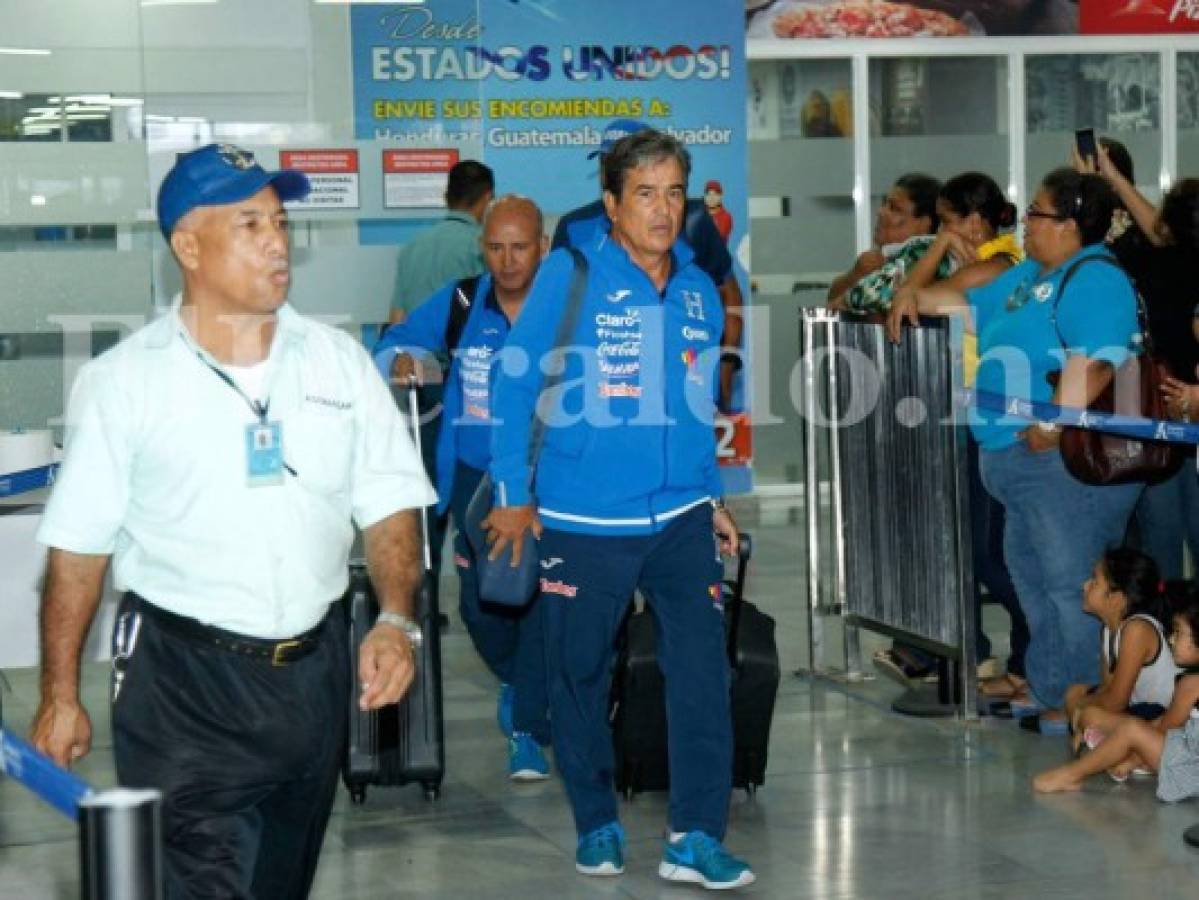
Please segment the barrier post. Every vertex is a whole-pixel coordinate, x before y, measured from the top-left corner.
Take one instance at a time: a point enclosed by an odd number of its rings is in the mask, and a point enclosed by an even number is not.
[[[80,801],[78,814],[81,883],[83,900],[164,900],[161,809],[162,794],[156,790],[115,789],[91,794]]]
[[[51,806],[78,823],[81,894],[82,900],[162,900],[165,894],[162,850],[161,791],[148,789],[116,789],[97,791],[76,775],[57,765],[24,739],[0,727],[0,770],[23,785]]]

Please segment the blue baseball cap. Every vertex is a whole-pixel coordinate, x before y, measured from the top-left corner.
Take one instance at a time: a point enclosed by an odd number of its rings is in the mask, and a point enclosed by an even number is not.
[[[617,119],[609,123],[604,130],[599,148],[588,154],[588,160],[600,155],[607,154],[619,140],[636,133],[651,128],[648,124],[637,120],[627,119]]]
[[[228,144],[213,143],[177,156],[175,164],[161,184],[157,198],[157,214],[161,231],[168,241],[175,225],[186,214],[196,207],[225,205],[247,199],[269,185],[273,186],[283,202],[304,198],[310,190],[309,180],[303,173],[293,170],[266,171],[256,161],[252,153]]]

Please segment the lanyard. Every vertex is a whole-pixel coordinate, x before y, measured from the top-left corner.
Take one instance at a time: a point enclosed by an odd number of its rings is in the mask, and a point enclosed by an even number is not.
[[[269,396],[265,402],[251,400],[229,374],[211,363],[197,350],[197,358],[211,371],[243,399],[262,425],[266,426],[270,401]]]
[[[213,365],[197,350],[196,354],[198,359],[211,371],[243,399],[257,418],[261,426],[267,426],[270,401],[269,396],[265,402],[251,400],[229,374]],[[284,470],[294,477],[298,478],[298,472],[289,464],[284,459],[281,464]]]

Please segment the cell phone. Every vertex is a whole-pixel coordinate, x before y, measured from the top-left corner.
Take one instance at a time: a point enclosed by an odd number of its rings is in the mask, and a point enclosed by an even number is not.
[[[1098,151],[1094,128],[1087,128],[1081,129],[1075,131],[1076,141],[1076,145],[1079,156],[1084,160],[1090,160],[1093,164],[1098,164]]]

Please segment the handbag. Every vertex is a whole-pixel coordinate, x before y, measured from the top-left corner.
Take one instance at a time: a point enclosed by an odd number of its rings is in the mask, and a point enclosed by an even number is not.
[[[1174,475],[1180,468],[1185,458],[1185,446],[1176,443],[1141,439],[1064,425],[1060,442],[1060,451],[1067,470],[1078,480],[1089,485],[1104,486],[1138,482],[1159,483]],[[1091,411],[1155,419],[1167,419],[1166,405],[1161,390],[1163,379],[1171,373],[1168,365],[1155,353],[1143,299],[1133,283],[1143,353],[1132,356],[1117,369],[1111,381],[1087,408]],[[1058,290],[1052,317],[1059,341],[1066,346],[1057,325],[1056,312],[1067,283],[1080,266],[1092,261],[1105,263],[1124,271],[1117,261],[1097,255],[1079,260],[1066,271]]]
[[[514,567],[511,558],[511,546],[494,560],[488,558],[489,548],[482,523],[493,510],[494,485],[490,474],[485,474],[472,497],[461,525],[475,558],[475,568],[479,596],[483,601],[513,607],[525,606],[537,590],[539,583],[539,554],[537,542],[531,533],[525,534],[520,558]],[[576,331],[588,278],[588,264],[585,257],[576,248],[568,248],[573,257],[574,269],[566,304],[551,353],[560,356]],[[531,424],[528,457],[531,478],[535,470],[545,432],[544,417],[535,413]],[[546,379],[542,392],[551,389],[561,381],[565,370],[564,360]]]

